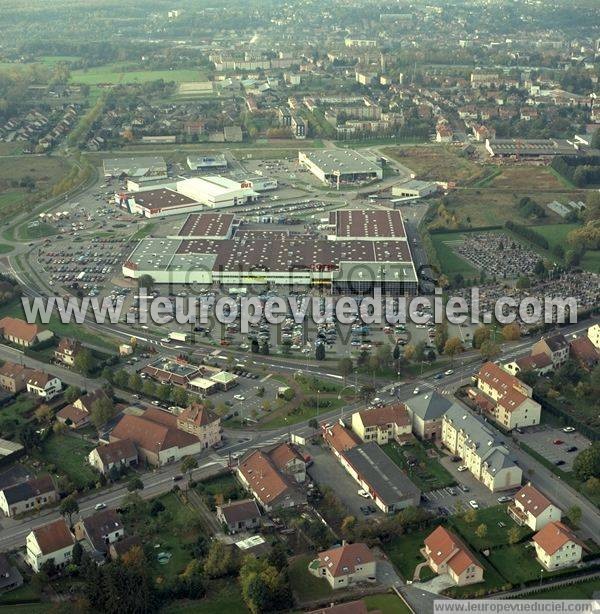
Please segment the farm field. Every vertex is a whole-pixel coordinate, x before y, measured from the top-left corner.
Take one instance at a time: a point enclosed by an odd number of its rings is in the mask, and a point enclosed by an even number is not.
[[[388,147],[381,151],[417,173],[417,178],[424,180],[453,181],[459,183],[465,183],[472,180],[479,175],[483,175],[483,168],[461,156],[450,147],[438,145],[400,148]]]
[[[71,73],[70,82],[77,84],[97,85],[102,84],[137,83],[142,83],[162,79],[165,81],[181,82],[192,81],[202,81],[206,78],[200,71],[188,69],[168,70],[126,70],[129,68],[137,68],[127,63],[117,63],[86,69],[75,70]]]

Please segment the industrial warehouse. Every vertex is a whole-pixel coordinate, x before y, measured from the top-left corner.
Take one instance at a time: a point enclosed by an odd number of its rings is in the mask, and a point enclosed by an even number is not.
[[[120,193],[115,195],[116,204],[127,209],[132,213],[142,215],[149,218],[161,216],[188,213],[209,209],[229,207],[240,205],[255,201],[259,195],[253,188],[252,181],[237,181],[221,176],[205,176],[192,178],[151,187],[134,192]]]
[[[330,234],[317,237],[270,230],[267,225],[261,230],[246,229],[229,214],[191,214],[174,237],[142,239],[124,263],[122,269],[124,277],[135,278],[147,274],[152,276],[156,283],[219,285],[234,286],[249,284],[291,286],[320,286],[334,293],[365,294],[377,289],[388,295],[411,295],[417,292],[418,280],[401,214],[395,211],[357,211],[334,212],[331,216]]]
[[[164,158],[159,156],[146,156],[142,157],[122,157],[107,159],[103,160],[103,171],[105,177],[128,177],[140,179],[153,180],[163,179],[167,177],[167,166]]]
[[[354,150],[328,149],[322,150],[298,151],[298,162],[325,184],[339,186],[344,183],[367,182],[383,179],[383,169],[379,160],[375,157],[365,155]]]

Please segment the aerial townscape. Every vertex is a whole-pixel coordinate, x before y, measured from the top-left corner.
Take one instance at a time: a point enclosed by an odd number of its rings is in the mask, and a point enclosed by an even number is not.
[[[0,0],[0,613],[114,614],[193,613],[432,614],[441,605],[478,601],[596,599],[600,598],[600,106],[600,2],[594,0],[29,0]],[[450,315],[459,304],[463,319]]]

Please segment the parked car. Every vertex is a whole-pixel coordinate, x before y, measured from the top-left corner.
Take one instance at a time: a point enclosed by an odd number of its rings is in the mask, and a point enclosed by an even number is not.
[[[558,445],[560,445],[564,443],[564,441],[560,439],[555,439],[553,442],[553,444]]]
[[[561,459],[558,460],[554,462],[556,463],[553,463],[557,466],[560,466],[565,465],[565,461]]]
[[[561,430],[565,433],[571,433],[575,432],[575,428],[570,426],[566,426],[568,427],[565,427]]]
[[[448,376],[453,374],[454,372],[454,370],[453,369],[449,369],[445,371],[445,375]]]
[[[502,496],[498,497],[498,503],[507,503],[511,501],[512,501],[512,497],[505,495],[506,496]]]
[[[105,503],[103,502],[96,504],[93,508],[97,511],[105,509],[107,507]]]
[[[457,456],[455,455],[450,458],[451,462],[459,462],[461,460],[460,456]]]
[[[459,465],[461,466],[457,467],[457,471],[462,472],[466,471],[468,470],[467,466],[463,465]]]
[[[566,451],[570,453],[578,450],[578,447],[576,446],[570,446]]]
[[[413,392],[414,395],[418,395],[420,392],[420,388],[418,387],[416,387]]]
[[[462,492],[469,492],[470,490],[470,489],[467,485],[463,484],[459,484],[459,487]]]
[[[370,495],[367,491],[363,489],[359,489],[357,492],[358,495],[366,499],[370,499]]]
[[[233,398],[238,401],[244,401],[245,399],[244,395],[236,394]]]
[[[476,500],[471,500],[470,499],[469,504],[471,507],[471,508],[476,510],[479,509],[479,505]]]

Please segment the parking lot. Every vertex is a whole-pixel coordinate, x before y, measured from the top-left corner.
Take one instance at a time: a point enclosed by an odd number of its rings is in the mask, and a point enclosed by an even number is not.
[[[358,519],[383,517],[383,513],[373,503],[372,499],[366,499],[358,495],[359,486],[346,471],[327,447],[316,445],[311,445],[308,450],[314,462],[308,470],[311,479],[321,487],[329,487],[348,509],[350,513]],[[368,506],[376,511],[365,514],[362,509]]]
[[[566,433],[563,430],[545,425],[540,425],[535,427],[529,428],[522,434],[514,433],[516,437],[549,461],[560,467],[564,471],[572,471],[573,467],[573,463],[579,451],[585,449],[591,444],[590,440],[578,432]]]

